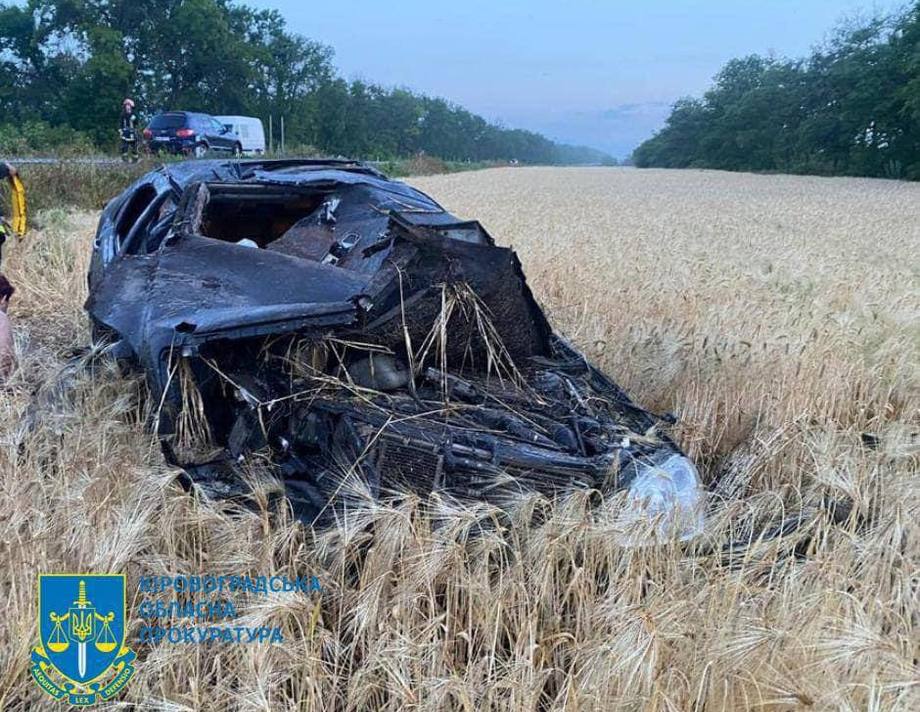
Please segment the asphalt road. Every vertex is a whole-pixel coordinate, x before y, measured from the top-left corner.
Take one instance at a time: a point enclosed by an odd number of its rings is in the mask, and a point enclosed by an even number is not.
[[[70,159],[52,158],[30,157],[18,157],[9,159],[11,163],[17,166],[24,165],[42,165],[65,164],[109,165],[117,165],[123,162],[118,158],[99,157],[97,158],[74,158]]]

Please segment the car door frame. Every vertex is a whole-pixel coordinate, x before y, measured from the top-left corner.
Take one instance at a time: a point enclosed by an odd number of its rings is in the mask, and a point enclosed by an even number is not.
[[[232,131],[224,132],[224,124],[214,117],[208,114],[207,119],[212,132],[214,132],[214,137],[212,141],[212,147],[216,149],[227,153],[232,154],[235,144]]]

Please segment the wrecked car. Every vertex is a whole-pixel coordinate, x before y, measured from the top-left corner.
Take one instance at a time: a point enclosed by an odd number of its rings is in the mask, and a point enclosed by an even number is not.
[[[497,244],[480,223],[456,218],[426,195],[359,162],[278,160],[274,161],[200,161],[162,166],[141,178],[106,207],[99,222],[90,269],[88,311],[95,338],[119,358],[143,370],[156,408],[155,428],[168,462],[181,468],[188,482],[220,496],[243,493],[253,471],[268,471],[282,481],[294,511],[308,522],[357,494],[377,498],[409,490],[502,502],[534,490],[553,496],[578,488],[606,493],[623,490],[661,525],[688,537],[699,528],[701,493],[697,471],[666,433],[666,419],[646,411],[553,330],[531,292],[515,252]]]

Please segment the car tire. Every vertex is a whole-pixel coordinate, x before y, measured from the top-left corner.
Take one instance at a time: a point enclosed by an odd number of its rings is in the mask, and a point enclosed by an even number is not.
[[[193,151],[193,155],[197,158],[201,158],[205,157],[209,150],[209,147],[207,143],[202,142],[195,145]]]

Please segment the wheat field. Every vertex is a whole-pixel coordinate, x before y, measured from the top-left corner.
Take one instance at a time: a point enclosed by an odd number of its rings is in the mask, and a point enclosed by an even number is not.
[[[141,627],[139,577],[182,574],[317,575],[323,592],[235,596],[241,623],[281,627],[284,643],[193,645],[128,641],[138,654],[137,673],[116,705],[163,710],[920,710],[920,185],[889,181],[622,169],[504,168],[411,180],[459,216],[479,219],[500,243],[516,247],[534,292],[555,325],[647,408],[679,415],[675,436],[697,463],[711,491],[705,535],[692,545],[622,548],[608,518],[579,493],[556,503],[526,496],[510,510],[409,496],[371,507],[329,531],[311,533],[266,502],[276,484],[262,484],[249,508],[205,500],[182,490],[146,428],[141,385],[105,366],[74,374],[59,394],[47,390],[71,351],[89,340],[81,303],[96,214],[48,210],[23,244],[7,246],[3,269],[18,288],[12,309],[20,367],[0,393],[0,485],[5,503],[0,518],[4,613],[0,621],[0,709],[60,708],[29,679],[29,650],[36,641],[36,575],[64,571],[126,572],[132,635]],[[764,535],[791,520],[786,537]]]

